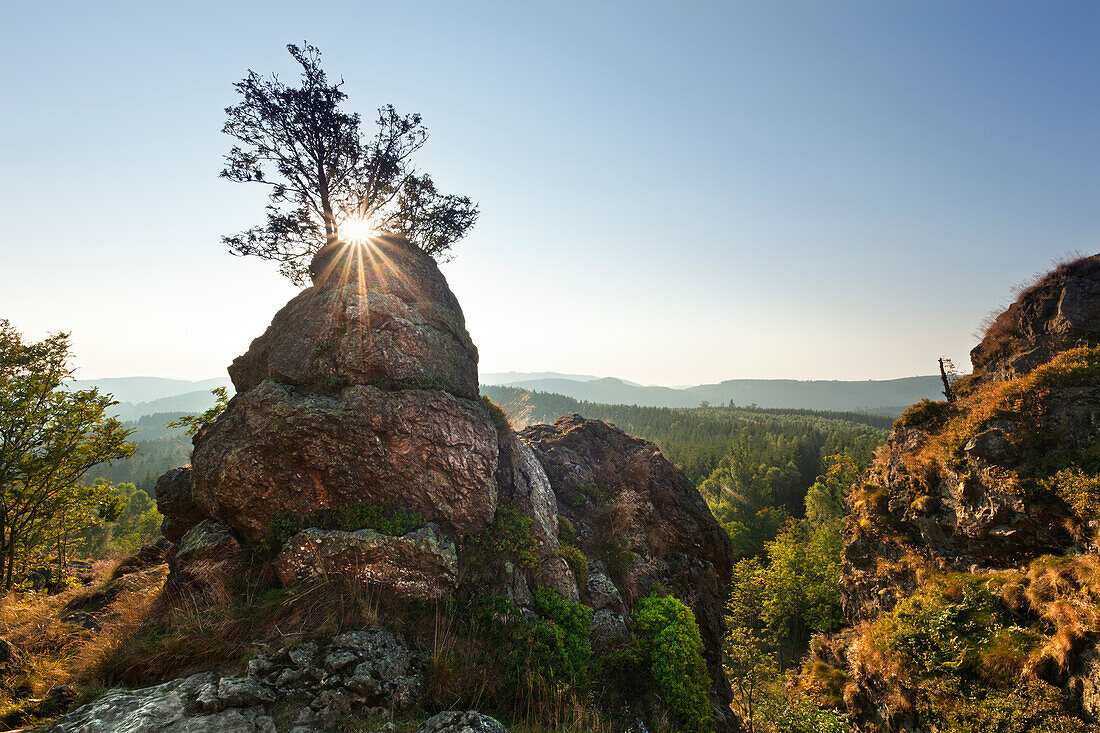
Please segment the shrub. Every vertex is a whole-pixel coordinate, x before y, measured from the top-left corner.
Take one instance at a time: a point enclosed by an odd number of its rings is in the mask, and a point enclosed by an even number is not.
[[[539,550],[531,531],[531,520],[519,510],[508,506],[499,506],[490,527],[481,533],[467,537],[464,542],[464,551],[468,553],[470,564],[475,567],[487,564],[494,560],[509,561],[524,569],[535,571],[539,563]]]
[[[703,645],[693,612],[675,597],[650,596],[639,600],[633,611],[634,632],[642,657],[648,662],[650,671],[661,695],[668,707],[679,717],[684,730],[696,733],[715,730],[707,695],[710,684],[702,654]]]
[[[899,602],[894,610],[880,618],[874,625],[888,644],[903,655],[921,676],[933,677],[938,675],[976,672],[980,669],[984,653],[1000,630],[1007,625],[1006,609],[982,577],[963,574],[940,575],[930,580],[914,595]]]
[[[482,396],[481,400],[487,407],[492,422],[499,433],[510,433],[512,429],[508,419],[502,408],[495,403],[487,396]]]
[[[1052,476],[1040,482],[1040,486],[1066,501],[1082,519],[1089,520],[1096,518],[1100,512],[1100,476],[1089,475],[1079,468],[1067,468],[1059,471]]]
[[[941,421],[946,417],[950,410],[949,403],[941,401],[935,401],[925,398],[907,409],[894,423],[894,427],[911,427]]]
[[[575,546],[567,544],[562,544],[559,548],[559,555],[566,560],[575,577],[578,587],[583,588],[587,581],[589,574],[589,566],[587,558],[581,550]]]

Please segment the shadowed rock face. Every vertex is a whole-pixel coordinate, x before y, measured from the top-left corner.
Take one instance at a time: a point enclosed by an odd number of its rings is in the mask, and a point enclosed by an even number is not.
[[[162,532],[169,541],[178,543],[185,533],[202,520],[205,516],[202,511],[194,502],[192,493],[191,466],[185,466],[168,471],[156,481],[155,491],[158,510],[165,518],[162,524]]]
[[[1095,345],[1100,343],[1100,253],[1060,266],[1042,278],[1020,295],[1019,299],[994,320],[980,344],[971,351],[971,359],[975,373],[989,379],[1008,379],[1021,376],[1049,360],[1058,352],[1079,345]]]
[[[348,385],[368,385],[442,388],[467,398],[478,398],[477,351],[466,330],[462,310],[433,260],[396,237],[383,237],[364,247],[337,245],[321,251],[314,262],[314,285],[290,301],[274,318],[271,325],[228,370],[238,392],[248,391],[267,379],[315,392],[334,392]]]
[[[729,540],[694,487],[679,469],[664,458],[654,444],[631,436],[608,424],[574,415],[561,418],[552,425],[532,425],[518,434],[533,450],[545,470],[556,495],[558,510],[576,529],[583,551],[596,559],[614,561],[610,579],[592,573],[599,599],[587,589],[581,601],[617,607],[620,594],[628,606],[657,586],[669,588],[694,611],[700,630],[718,708],[727,709],[731,691],[721,666],[721,650],[725,631],[724,610],[732,563],[732,551]],[[615,581],[616,593],[603,585],[604,580]]]
[[[197,434],[193,457],[195,501],[208,515],[229,523],[251,542],[261,541],[273,517],[281,510],[298,516],[361,502],[391,502],[445,525],[461,535],[482,530],[491,522],[496,506],[496,433],[483,405],[436,390],[384,390],[356,385],[335,396],[304,393],[290,387],[268,381],[236,398],[218,420]]]

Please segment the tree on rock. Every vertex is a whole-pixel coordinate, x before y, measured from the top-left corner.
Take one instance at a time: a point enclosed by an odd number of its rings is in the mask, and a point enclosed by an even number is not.
[[[433,257],[442,258],[476,221],[479,208],[467,197],[440,193],[429,175],[417,172],[411,158],[425,144],[428,134],[419,114],[399,115],[390,104],[379,108],[373,137],[363,138],[360,115],[343,111],[343,80],[331,84],[320,64],[321,53],[311,45],[286,47],[302,68],[300,88],[287,86],[275,75],[266,78],[250,70],[245,78],[234,86],[243,99],[225,110],[229,117],[222,130],[240,143],[231,147],[221,176],[235,182],[259,183],[271,187],[265,224],[222,239],[238,255],[254,255],[280,263],[280,271],[296,283],[304,282],[311,256],[325,244],[339,240],[364,238],[373,229],[402,235]]]

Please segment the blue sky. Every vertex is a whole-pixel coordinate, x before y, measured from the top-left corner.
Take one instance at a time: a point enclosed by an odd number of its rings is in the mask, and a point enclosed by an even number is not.
[[[1011,287],[1068,253],[1100,251],[1100,5],[1086,2],[864,2],[640,3],[112,3],[0,2],[0,134],[4,140],[0,189],[0,315],[34,338],[54,330],[71,330],[82,377],[149,375],[196,378],[220,375],[295,291],[268,263],[231,257],[218,239],[261,221],[264,192],[217,179],[228,141],[219,133],[234,83],[249,69],[294,74],[284,44],[306,40],[322,48],[329,73],[345,77],[350,107],[368,114],[383,102],[423,114],[432,134],[419,162],[447,190],[469,194],[481,203],[481,221],[444,268],[481,352],[481,371],[554,370],[677,385],[746,377],[865,379],[931,373],[941,353],[964,365],[982,316],[1010,299]]]

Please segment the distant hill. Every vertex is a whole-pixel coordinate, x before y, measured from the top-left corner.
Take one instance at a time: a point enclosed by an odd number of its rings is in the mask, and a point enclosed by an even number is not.
[[[213,406],[215,399],[208,390],[200,390],[143,402],[124,402],[112,408],[116,416],[123,421],[135,421],[144,416],[160,413],[170,413],[175,415],[200,413]]]
[[[111,393],[116,401],[126,403],[143,403],[193,392],[207,392],[216,387],[228,387],[232,389],[229,378],[225,377],[193,381],[154,377],[123,377],[86,380],[75,380],[69,384],[74,389],[83,389],[96,388],[102,393]]]
[[[845,381],[751,380],[729,380],[716,384],[677,388],[639,385],[614,378],[586,378],[582,381],[559,376],[543,378],[533,377],[502,383],[482,379],[482,384],[514,387],[533,392],[554,393],[593,403],[664,407],[697,407],[704,401],[717,405],[733,404],[742,406],[755,405],[768,408],[863,412],[896,416],[910,405],[924,398],[938,399],[940,389],[939,376],[923,376],[889,380]]]
[[[514,387],[532,392],[552,393],[592,403],[678,408],[697,407],[704,401],[716,406],[730,404],[768,408],[872,413],[896,417],[910,405],[924,398],[941,399],[939,377],[923,376],[889,380],[845,381],[815,381],[748,379],[678,388],[642,385],[617,378],[542,372],[483,373],[480,380],[483,385]],[[227,377],[193,381],[148,377],[127,377],[93,380],[75,380],[74,388],[95,387],[114,396],[120,403],[114,411],[122,420],[134,420],[153,413],[199,413],[214,403],[209,391],[216,387],[227,387],[232,395],[232,385]]]

